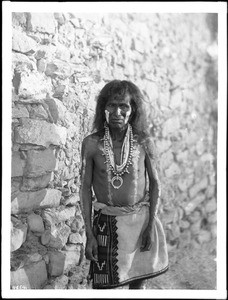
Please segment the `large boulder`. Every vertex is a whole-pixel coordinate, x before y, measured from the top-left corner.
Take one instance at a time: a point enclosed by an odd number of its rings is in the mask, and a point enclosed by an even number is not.
[[[19,220],[17,218],[11,217],[11,252],[12,252],[20,248],[23,243],[25,242],[27,233],[27,225],[23,223]]]
[[[58,207],[60,203],[61,196],[61,192],[59,190],[53,189],[43,189],[38,191],[32,192],[18,192],[14,197],[12,200],[11,205],[11,210],[12,214],[16,214],[24,212],[29,212],[36,209],[50,207]]]
[[[25,34],[25,33],[15,29],[13,29],[12,40],[12,49],[15,51],[23,53],[27,53],[30,51],[31,51],[35,52],[37,45],[37,44],[34,39],[33,39]]]
[[[11,282],[10,284],[12,289],[40,289],[44,286],[47,281],[47,273],[46,266],[45,262],[42,260],[35,263],[32,263],[26,266],[15,271],[11,272]]]
[[[55,125],[42,120],[23,119],[22,125],[15,128],[15,142],[21,144],[32,144],[39,145],[43,146],[47,148],[52,144],[53,145],[58,145],[65,144],[66,140],[67,134],[66,128]]]
[[[44,150],[31,150],[27,151],[27,156],[25,170],[25,174],[23,174],[27,177],[38,177],[55,170],[57,166],[57,160],[55,156],[55,151],[52,147]]]
[[[54,17],[53,13],[29,13],[27,19],[27,30],[34,32],[39,32],[49,34],[55,34],[56,27],[57,23]]]
[[[41,216],[32,212],[32,213],[29,214],[27,218],[27,222],[30,230],[34,232],[44,232],[44,227],[43,220]]]

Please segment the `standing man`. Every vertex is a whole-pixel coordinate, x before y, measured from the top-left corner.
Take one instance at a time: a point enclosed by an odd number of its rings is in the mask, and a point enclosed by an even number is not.
[[[129,81],[113,80],[105,85],[98,96],[94,125],[96,132],[83,139],[82,148],[81,187],[80,192],[82,209],[85,222],[87,240],[85,252],[86,258],[91,260],[90,273],[94,289],[109,289],[128,284],[130,289],[142,289],[145,279],[160,275],[168,269],[168,259],[165,235],[161,224],[157,216],[157,211],[160,192],[160,185],[155,165],[153,144],[146,130],[147,126],[143,106],[143,97],[137,86]]]

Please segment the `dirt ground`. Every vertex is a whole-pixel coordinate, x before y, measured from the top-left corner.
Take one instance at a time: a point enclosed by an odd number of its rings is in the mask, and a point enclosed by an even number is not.
[[[200,290],[212,290],[216,289],[216,249],[215,242],[205,245],[201,248],[195,249],[197,248],[190,247],[178,250],[174,250],[169,252],[169,259],[170,265],[169,270],[165,273],[153,279],[149,279],[147,282],[147,289],[177,289]]]

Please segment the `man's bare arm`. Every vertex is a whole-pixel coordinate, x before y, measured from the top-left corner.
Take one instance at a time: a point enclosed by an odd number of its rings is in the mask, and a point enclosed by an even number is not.
[[[156,168],[155,161],[146,154],[145,163],[146,163],[146,167],[149,179],[149,187],[150,207],[150,214],[148,226],[152,227],[155,213],[159,204],[160,194],[161,193],[160,182],[158,176],[157,170]]]
[[[92,148],[91,147],[89,138],[83,139],[81,154],[82,163],[81,172],[81,177],[80,196],[82,211],[84,219],[87,239],[86,249],[85,250],[86,258],[92,260],[97,260],[97,242],[93,234],[92,223],[92,187],[93,165]]]
[[[150,249],[152,245],[151,234],[153,230],[153,228],[154,216],[157,210],[158,204],[159,206],[160,190],[160,183],[154,160],[147,154],[146,153],[145,161],[146,169],[148,174],[149,180],[149,185],[150,211],[148,224],[143,234],[142,238],[142,242],[141,251],[145,251],[150,250]]]

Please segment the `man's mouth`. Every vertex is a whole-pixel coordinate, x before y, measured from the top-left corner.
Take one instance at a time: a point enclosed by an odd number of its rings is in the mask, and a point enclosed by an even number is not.
[[[121,119],[111,119],[110,121],[115,123],[119,123],[124,121]]]

